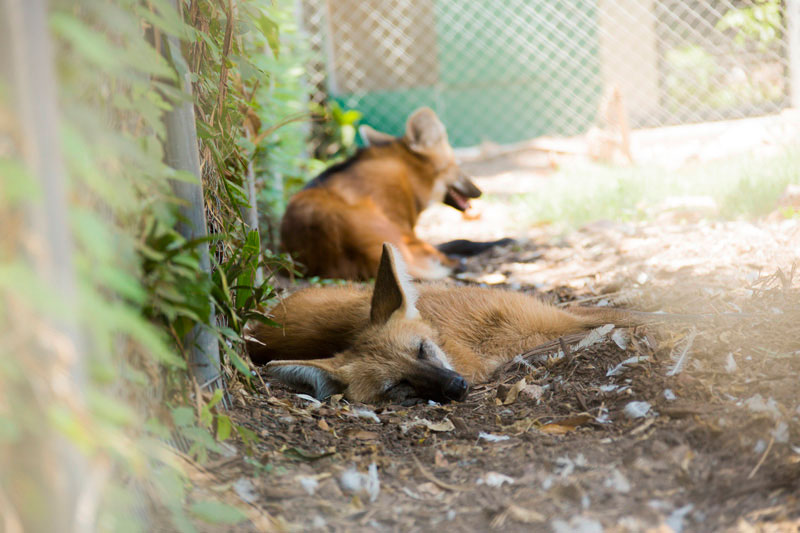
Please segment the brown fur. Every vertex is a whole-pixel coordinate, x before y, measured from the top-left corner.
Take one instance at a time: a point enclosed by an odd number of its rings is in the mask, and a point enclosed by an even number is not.
[[[470,187],[481,194],[462,173],[456,163],[443,126],[432,110],[424,108],[415,112],[408,120],[406,135],[398,140],[372,130],[365,130],[376,142],[346,163],[333,168],[316,179],[291,199],[281,224],[281,237],[284,248],[306,267],[308,274],[331,278],[368,279],[376,274],[383,242],[390,242],[399,249],[413,276],[422,279],[435,279],[445,277],[454,265],[453,261],[416,236],[414,229],[421,212],[432,202],[442,201],[453,190],[464,192]]]
[[[281,329],[258,325],[250,332],[253,338],[248,347],[252,360],[258,364],[270,363],[270,368],[308,366],[316,368],[335,381],[349,399],[370,402],[391,397],[395,387],[414,375],[427,372],[443,387],[456,375],[462,376],[470,385],[484,381],[501,365],[521,353],[544,342],[611,322],[622,325],[630,325],[639,322],[633,314],[621,310],[580,308],[570,311],[559,309],[527,295],[508,291],[471,287],[452,287],[435,284],[419,285],[417,302],[408,294],[415,290],[402,276],[402,263],[387,246],[374,290],[352,286],[310,288],[294,293],[273,310],[274,319],[285,325]],[[420,342],[426,343],[426,360],[419,362]],[[449,361],[451,372],[442,361]],[[426,388],[437,384],[422,383]],[[440,349],[446,359],[438,357]]]

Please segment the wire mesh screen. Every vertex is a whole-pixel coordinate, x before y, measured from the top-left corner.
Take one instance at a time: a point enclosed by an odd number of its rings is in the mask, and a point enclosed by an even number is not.
[[[790,48],[786,5],[778,0],[739,1],[615,0],[476,0],[303,0],[302,19],[318,58],[310,67],[310,81],[317,89],[316,100],[332,99],[344,107],[361,111],[367,124],[384,131],[399,134],[410,111],[425,104],[435,109],[447,126],[454,146],[471,146],[487,140],[506,144],[546,134],[573,135],[584,133],[596,120],[604,96],[613,91],[621,95],[632,127],[647,127],[736,118],[777,112],[789,105]]]

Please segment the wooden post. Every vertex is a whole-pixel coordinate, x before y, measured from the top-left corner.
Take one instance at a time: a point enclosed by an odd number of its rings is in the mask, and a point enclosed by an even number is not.
[[[791,102],[792,107],[800,109],[800,0],[786,0],[787,37],[788,61]]]
[[[207,227],[202,186],[202,179],[189,68],[181,53],[180,42],[176,36],[168,36],[163,41],[163,53],[176,69],[179,77],[180,89],[189,97],[186,101],[176,103],[173,109],[165,114],[167,137],[165,145],[166,161],[172,167],[178,170],[187,171],[197,178],[197,183],[174,180],[170,183],[174,194],[186,203],[180,207],[181,220],[177,229],[187,239],[195,239],[207,236]],[[184,340],[184,345],[190,352],[191,364],[194,375],[201,386],[214,388],[221,386],[220,359],[218,342],[211,330],[216,320],[212,301],[209,324],[197,324]],[[202,243],[198,245],[201,267],[209,276],[211,271],[208,243]],[[170,0],[171,6],[178,11],[178,0]]]
[[[243,219],[249,230],[256,230],[260,234],[256,192],[255,183],[255,177],[254,162],[251,158],[248,163],[246,178],[248,206],[241,209],[241,214]],[[264,278],[263,268],[257,267],[255,277],[255,282],[258,286],[263,282]]]
[[[37,183],[42,195],[24,206],[25,221],[22,230],[26,236],[20,252],[37,275],[38,281],[68,311],[57,318],[47,317],[41,309],[31,309],[31,331],[24,331],[31,339],[27,350],[21,350],[17,357],[34,359],[42,374],[30,377],[37,391],[30,403],[46,409],[56,405],[65,405],[80,418],[85,407],[84,392],[87,383],[84,344],[77,321],[75,273],[73,263],[73,245],[67,208],[68,188],[59,141],[59,125],[55,75],[45,0],[3,0],[4,9],[0,11],[0,57],[0,74],[9,78],[21,151],[29,173]],[[94,529],[98,488],[86,459],[69,441],[48,425],[45,412],[41,412],[43,432],[23,444],[13,460],[41,493],[9,494],[19,510],[23,528],[28,531],[89,531]],[[49,330],[49,339],[38,338],[42,328]]]
[[[330,7],[330,0],[325,0],[325,22],[326,34],[323,41],[325,50],[327,65],[327,77],[328,81],[327,88],[329,96],[339,94],[339,89],[336,69],[334,45],[334,22],[332,19],[332,11]]]

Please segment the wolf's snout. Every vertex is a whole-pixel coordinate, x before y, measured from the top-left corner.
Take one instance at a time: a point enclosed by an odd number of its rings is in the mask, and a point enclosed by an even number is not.
[[[461,401],[465,399],[469,390],[469,386],[467,382],[463,377],[456,375],[446,384],[443,391],[446,398],[455,401]]]
[[[466,210],[470,207],[470,199],[480,197],[482,192],[466,175],[461,174],[456,182],[447,187],[444,203],[462,212]]]

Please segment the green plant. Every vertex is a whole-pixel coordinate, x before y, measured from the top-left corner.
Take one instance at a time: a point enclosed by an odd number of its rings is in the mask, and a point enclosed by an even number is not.
[[[567,227],[574,227],[600,219],[623,220],[642,220],[650,217],[669,196],[707,196],[714,200],[718,208],[718,216],[724,218],[750,217],[763,215],[775,208],[777,200],[787,184],[797,182],[797,170],[800,166],[800,149],[790,144],[774,155],[743,154],[705,163],[688,164],[678,169],[669,169],[656,165],[618,168],[586,163],[568,164],[543,183],[537,191],[516,196],[510,200],[515,212],[523,214],[524,222],[531,224],[547,222]],[[507,201],[489,196],[487,201]]]
[[[755,42],[761,50],[766,50],[768,46],[778,41],[781,37],[783,24],[782,23],[781,2],[777,0],[755,0],[750,6],[730,8],[718,21],[715,27],[719,31],[732,30],[736,31],[735,40],[741,47],[749,42]]]
[[[358,111],[352,109],[344,110],[337,101],[332,101],[324,106],[317,106],[315,111],[319,116],[318,126],[315,130],[311,141],[318,146],[315,153],[317,158],[323,161],[335,161],[351,156],[355,149],[356,133],[356,125],[363,115]]]
[[[264,6],[259,21],[270,20],[271,24],[281,29],[277,46],[268,46],[266,35],[253,32],[247,48],[253,51],[252,62],[259,71],[249,83],[253,89],[253,112],[263,126],[257,136],[260,142],[252,147],[255,174],[264,232],[262,239],[268,248],[277,249],[278,224],[283,213],[287,199],[307,178],[310,172],[306,144],[312,115],[308,103],[308,90],[304,81],[305,70],[311,54],[305,36],[297,25],[294,10],[294,3],[290,0],[278,0]]]
[[[250,201],[243,183],[249,161],[281,142],[274,134],[287,117],[250,128],[253,108],[282,115],[284,108],[305,106],[299,86],[275,106],[276,92],[260,91],[275,65],[259,63],[264,42],[279,57],[281,29],[291,10],[290,2],[181,0],[182,14],[174,11],[168,0],[55,0],[48,15],[55,44],[59,102],[62,114],[60,137],[69,179],[69,227],[76,247],[77,315],[70,317],[85,335],[89,382],[85,384],[86,406],[62,397],[57,403],[34,393],[50,383],[37,351],[38,343],[51,337],[43,318],[59,320],[67,308],[19,250],[27,237],[20,207],[42,201],[17,142],[23,131],[0,132],[0,218],[5,228],[0,240],[0,317],[12,326],[0,342],[0,453],[4,457],[0,493],[27,495],[16,511],[26,518],[46,515],[46,487],[26,484],[24,452],[56,436],[73,442],[98,477],[111,479],[100,493],[98,527],[111,531],[144,529],[131,518],[133,484],[152,487],[153,499],[169,511],[176,529],[193,531],[193,520],[240,521],[241,513],[221,503],[188,505],[189,492],[181,467],[165,451],[164,441],[183,438],[190,443],[189,455],[201,461],[219,449],[219,442],[236,437],[253,447],[256,438],[252,431],[234,423],[222,408],[222,390],[198,395],[181,344],[187,330],[207,322],[212,301],[220,322],[210,325],[227,357],[224,371],[229,380],[242,380],[245,387],[252,377],[243,355],[242,333],[247,320],[269,321],[258,310],[275,296],[268,273],[285,259],[262,247],[257,231],[246,226],[239,212]],[[178,200],[172,196],[169,181],[195,179],[164,165],[162,113],[185,97],[175,89],[176,73],[154,46],[163,34],[181,38],[193,80],[211,236],[205,241],[186,241],[176,230]],[[199,268],[198,244],[211,246],[215,270],[210,278]],[[15,116],[4,85],[0,82],[0,117]],[[281,55],[291,62],[290,49]]]
[[[666,62],[669,67],[669,73],[666,80],[667,89],[675,107],[682,108],[695,105],[699,101],[705,101],[714,89],[715,77],[718,71],[718,67],[713,56],[700,45],[688,45],[668,50],[665,56]]]

